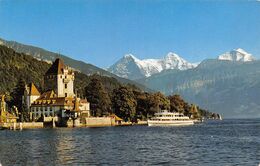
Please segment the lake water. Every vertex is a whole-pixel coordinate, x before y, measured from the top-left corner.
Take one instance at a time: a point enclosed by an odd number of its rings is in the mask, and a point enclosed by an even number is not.
[[[117,127],[89,128],[70,128],[38,129],[18,131],[0,130],[0,161],[3,166],[8,165],[106,165],[200,165],[248,165],[257,166],[260,161],[260,118],[253,120],[234,120],[212,121],[197,125],[185,127],[157,127],[139,126]]]

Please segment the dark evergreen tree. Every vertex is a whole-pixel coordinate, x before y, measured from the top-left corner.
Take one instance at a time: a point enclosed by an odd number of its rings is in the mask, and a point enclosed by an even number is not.
[[[85,88],[85,95],[88,101],[91,103],[90,106],[92,116],[105,116],[110,114],[111,112],[111,101],[109,96],[107,92],[104,88],[103,84],[101,82],[99,78],[93,77],[90,82]]]
[[[134,93],[137,103],[136,110],[136,114],[137,118],[142,120],[146,120],[147,118],[149,107],[149,93],[137,91],[134,91]]]
[[[24,79],[20,78],[18,82],[11,94],[11,104],[17,107],[19,113],[19,117],[20,121],[24,122],[25,121],[29,121],[29,112],[28,108],[26,104],[25,98],[23,97],[24,95],[26,83]]]

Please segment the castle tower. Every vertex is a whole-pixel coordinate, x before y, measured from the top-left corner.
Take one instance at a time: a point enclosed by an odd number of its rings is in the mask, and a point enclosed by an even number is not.
[[[74,84],[73,86],[74,78],[74,72],[66,66],[65,66],[63,61],[59,58],[55,60],[55,61],[45,74],[44,79],[44,87],[45,91],[54,90],[58,97],[74,97]]]
[[[29,83],[31,84],[26,85],[24,94],[23,99],[24,103],[25,101],[28,108],[29,109],[31,105],[36,99],[40,97],[41,94],[40,93],[36,87],[33,83]]]

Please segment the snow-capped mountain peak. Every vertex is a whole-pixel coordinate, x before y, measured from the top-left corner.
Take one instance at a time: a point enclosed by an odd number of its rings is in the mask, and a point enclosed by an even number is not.
[[[166,69],[175,69],[184,70],[196,67],[197,66],[193,64],[188,62],[179,56],[179,55],[172,52],[169,52],[164,59],[165,70]]]
[[[172,52],[169,52],[164,58],[160,59],[145,59],[141,60],[137,58],[133,55],[131,54],[127,54],[108,69],[111,72],[121,77],[132,79],[137,79],[145,77],[148,77],[152,75],[168,69],[175,69],[184,70],[192,68],[196,67],[195,66],[195,65],[188,62],[182,58],[178,55]]]
[[[138,59],[132,54],[128,54],[124,55],[124,58],[129,59],[135,59],[133,60]]]
[[[253,55],[240,48],[236,49],[230,51],[218,56],[218,59],[221,60],[237,61],[242,62],[254,61],[256,59],[252,56]]]
[[[172,52],[170,52],[164,57],[167,58],[174,58],[181,59],[180,56]]]
[[[241,48],[237,48],[239,49],[234,49],[233,51],[239,52],[243,54],[250,54],[248,53],[244,50]]]

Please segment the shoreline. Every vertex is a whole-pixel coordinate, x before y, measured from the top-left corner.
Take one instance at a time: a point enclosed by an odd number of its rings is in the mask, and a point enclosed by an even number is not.
[[[89,128],[106,127],[113,127],[130,126],[143,125],[147,125],[147,121],[141,121],[140,123],[124,122],[121,124],[107,124],[91,125],[81,124],[77,126],[57,127],[59,126],[46,126],[45,127],[44,122],[33,122],[9,123],[1,123],[0,126],[0,130],[16,130],[33,129],[50,128]]]

